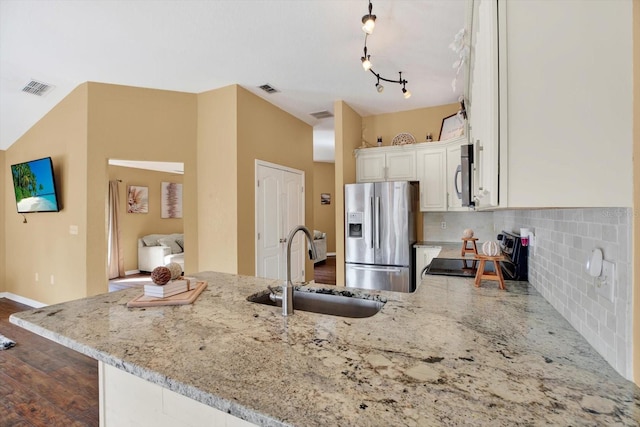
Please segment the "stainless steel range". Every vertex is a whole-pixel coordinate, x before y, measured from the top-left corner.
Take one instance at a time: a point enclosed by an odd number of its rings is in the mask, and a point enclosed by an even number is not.
[[[503,231],[496,237],[505,260],[500,262],[503,275],[506,280],[513,280],[524,281],[528,280],[528,246],[523,246],[520,235]],[[425,269],[425,274],[438,275],[448,275],[466,277],[475,277],[478,261],[471,258],[434,258],[431,263]],[[493,263],[487,263],[486,267],[486,271],[493,271]]]

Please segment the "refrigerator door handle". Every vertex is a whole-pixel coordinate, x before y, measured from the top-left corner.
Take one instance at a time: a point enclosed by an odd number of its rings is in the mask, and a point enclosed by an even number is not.
[[[384,272],[392,272],[397,273],[401,272],[401,268],[387,267],[377,267],[379,268],[373,267],[365,267],[353,266],[352,268],[355,270],[373,271]]]
[[[374,205],[374,197],[370,197],[371,218],[370,225],[371,223],[370,231],[371,229],[371,235],[370,246],[372,250],[374,247],[375,234],[374,227],[374,220],[375,216]]]
[[[380,228],[380,197],[376,197],[375,200],[375,205],[376,210],[375,215],[375,221],[374,228],[376,232],[376,249],[380,249],[380,233],[381,235]]]

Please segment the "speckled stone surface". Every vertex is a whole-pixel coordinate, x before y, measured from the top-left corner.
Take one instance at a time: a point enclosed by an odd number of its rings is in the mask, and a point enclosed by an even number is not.
[[[526,282],[507,282],[507,291],[500,291],[493,281],[475,289],[472,279],[429,275],[415,293],[370,292],[388,300],[382,310],[372,318],[350,319],[297,311],[290,318],[282,318],[281,309],[249,302],[246,297],[278,282],[218,273],[203,273],[196,275],[210,284],[193,305],[128,309],[125,304],[139,293],[134,288],[11,315],[11,322],[116,367],[259,425],[334,426],[488,426],[538,425],[581,426],[637,425],[640,418],[640,389],[617,374],[557,312]]]

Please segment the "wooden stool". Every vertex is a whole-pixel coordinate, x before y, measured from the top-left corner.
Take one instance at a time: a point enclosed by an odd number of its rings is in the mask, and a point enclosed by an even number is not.
[[[476,242],[479,238],[464,238],[464,236],[461,240],[463,241],[462,246],[461,252],[461,256],[464,257],[466,253],[471,253],[475,255],[479,254],[478,253],[477,249]],[[471,246],[467,246],[470,244],[471,242]]]
[[[476,273],[475,280],[475,286],[478,287],[480,286],[481,280],[491,280],[499,282],[499,288],[503,291],[505,288],[504,283],[504,279],[502,273],[499,261],[505,260],[503,256],[497,256],[477,255],[476,257],[480,262]],[[485,272],[485,268],[486,262],[493,262],[495,271],[494,273],[489,272]]]

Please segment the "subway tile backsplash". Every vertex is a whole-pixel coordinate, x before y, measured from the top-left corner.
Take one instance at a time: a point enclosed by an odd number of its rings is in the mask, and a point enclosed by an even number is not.
[[[627,379],[631,379],[632,371],[632,269],[631,235],[632,229],[632,208],[586,208],[582,209],[561,209],[497,211],[493,213],[493,225],[496,230],[518,231],[522,227],[530,228],[535,234],[535,247],[531,248],[529,258],[529,281],[587,340],[617,371]],[[613,303],[596,293],[594,279],[586,273],[586,261],[594,248],[602,248],[604,259],[615,263],[616,277]]]
[[[423,214],[423,241],[452,242],[461,243],[461,239],[465,228],[471,228],[474,232],[474,236],[478,238],[480,244],[488,240],[495,240],[496,236],[493,225],[493,212],[429,212]],[[447,224],[445,230],[441,227],[443,222]]]

